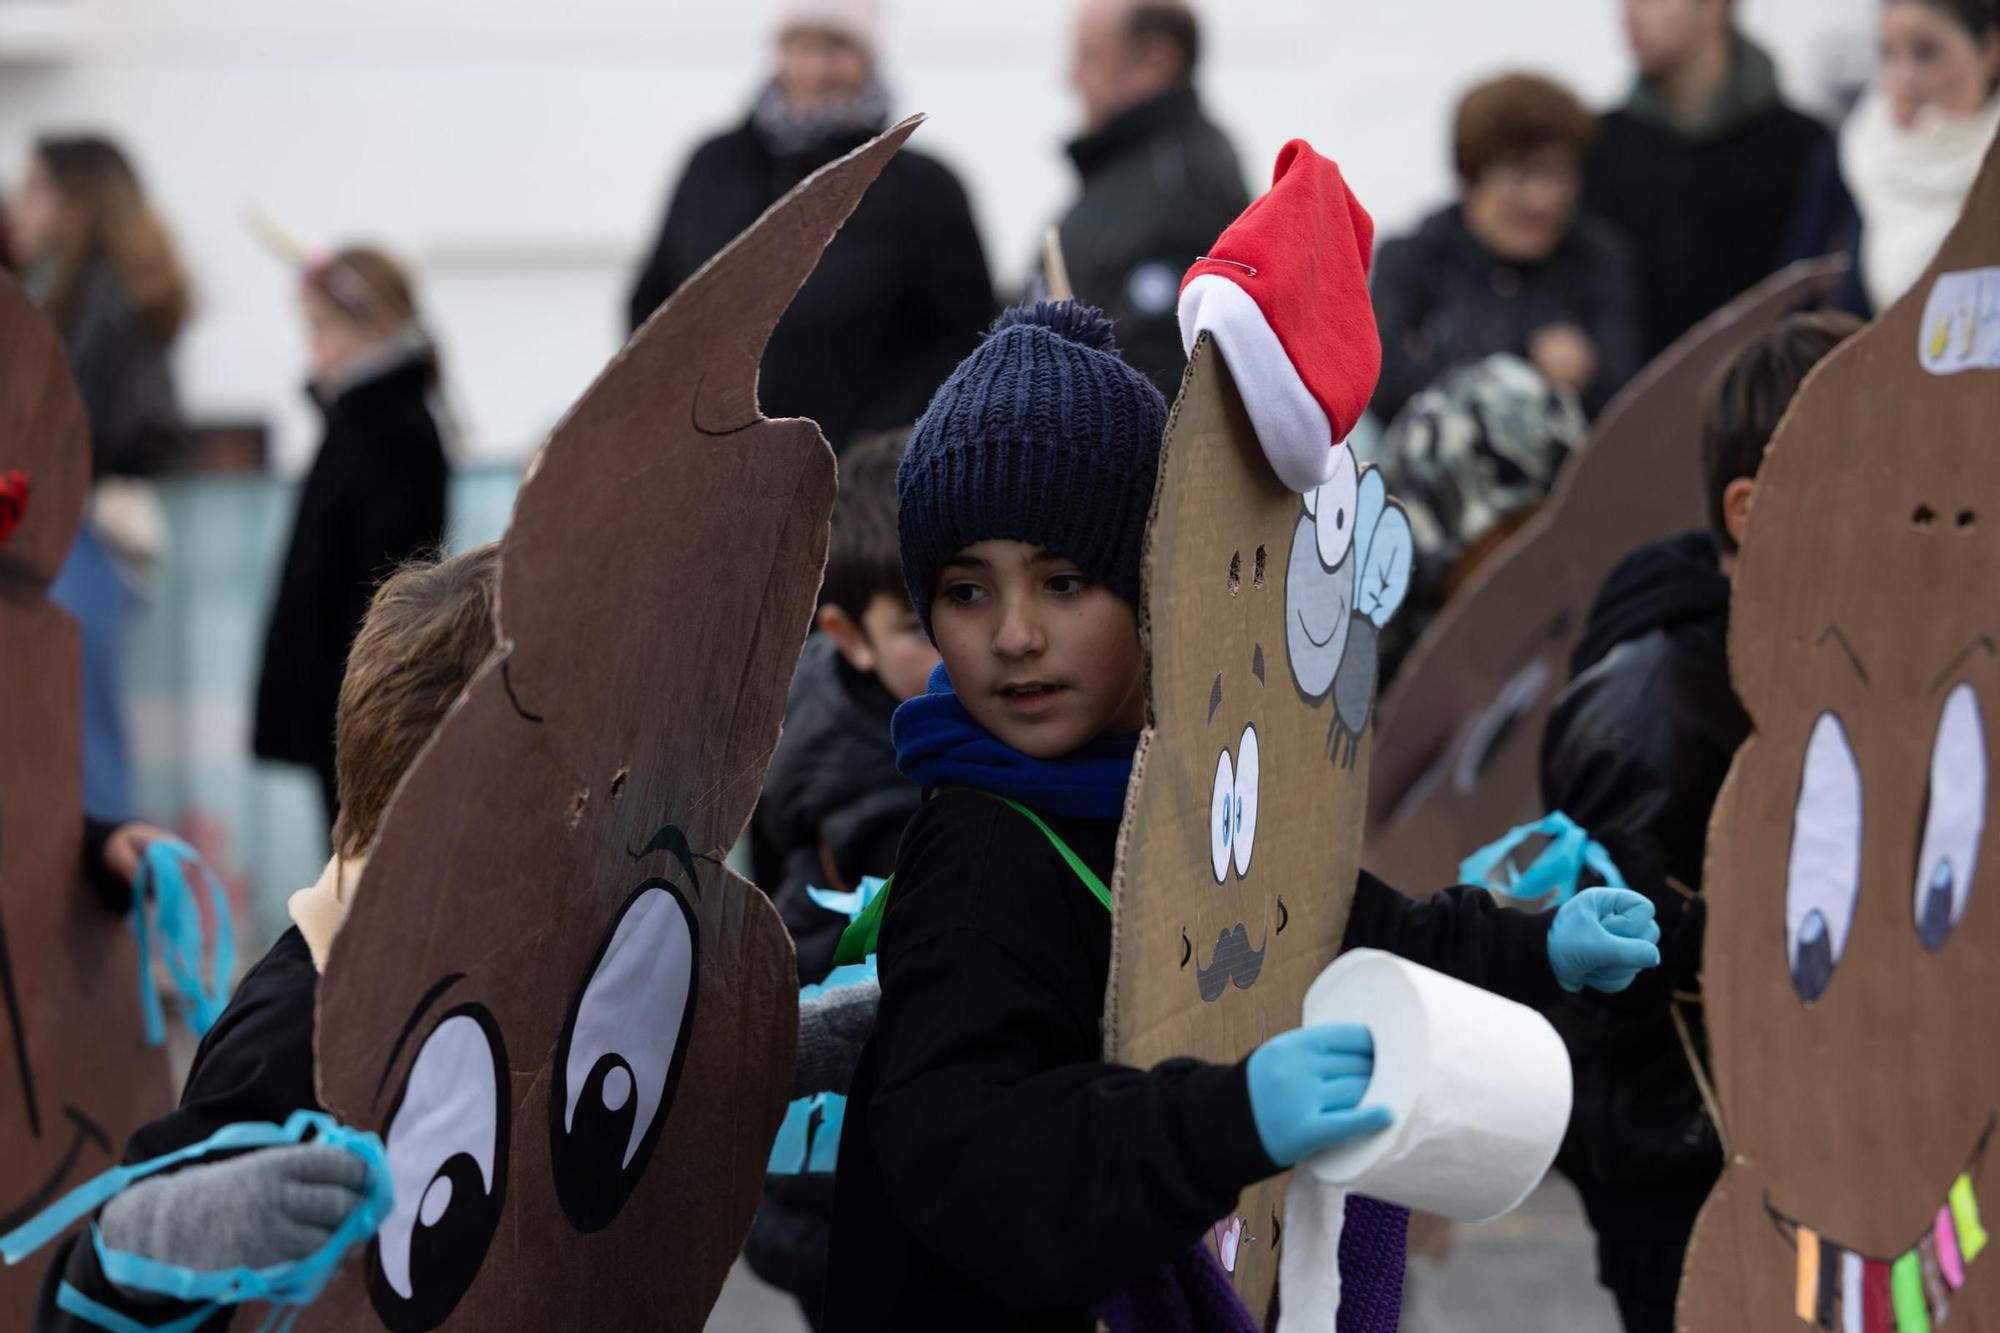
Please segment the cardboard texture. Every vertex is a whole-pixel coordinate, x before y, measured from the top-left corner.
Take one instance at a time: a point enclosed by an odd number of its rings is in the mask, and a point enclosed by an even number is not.
[[[1149,658],[1149,726],[1140,740],[1114,877],[1114,951],[1105,1022],[1108,1057],[1141,1068],[1178,1055],[1234,1063],[1272,1034],[1298,1027],[1305,990],[1340,949],[1356,878],[1368,763],[1367,735],[1376,629],[1352,573],[1338,586],[1329,571],[1374,568],[1356,509],[1380,521],[1385,552],[1408,522],[1390,502],[1352,503],[1370,484],[1346,462],[1347,498],[1335,503],[1320,492],[1318,524],[1300,496],[1280,483],[1261,449],[1222,357],[1205,333],[1196,344],[1166,436],[1145,564],[1142,622]],[[1265,1311],[1275,1282],[1286,1179],[1283,1175],[1247,1190],[1235,1215],[1216,1221],[1216,1248],[1251,1311]],[[1289,643],[1288,622],[1303,608],[1317,630],[1295,656]],[[1297,604],[1324,584],[1332,604]],[[1345,692],[1338,682],[1366,679]]]
[[[1707,525],[1697,431],[1702,390],[1714,369],[1786,315],[1821,302],[1843,270],[1840,260],[1803,263],[1775,276],[1685,335],[1622,392],[1601,418],[1589,446],[1568,467],[1541,511],[1480,569],[1427,631],[1383,699],[1370,796],[1365,865],[1407,892],[1421,894],[1458,882],[1460,860],[1513,828],[1542,816],[1537,759],[1549,709],[1564,684],[1595,593],[1619,562],[1643,544]]]
[[[1734,586],[1730,641],[1731,676],[1755,726],[1719,796],[1709,836],[1703,993],[1728,1164],[1697,1225],[1681,1290],[1679,1327],[1709,1333],[1841,1326],[1872,1285],[1912,1316],[1903,1329],[1948,1323],[1953,1333],[2000,1329],[2000,1262],[1982,1254],[1976,1203],[1994,1179],[1989,1158],[2000,1088],[1992,1025],[2000,1003],[2000,905],[1980,882],[2000,863],[1999,821],[1987,822],[2000,716],[2000,458],[1992,449],[2000,408],[2000,369],[1929,369],[1927,301],[1952,275],[2000,264],[2000,151],[1990,155],[1959,224],[1924,279],[1877,321],[1826,359],[1803,388],[1766,456]],[[1982,317],[2000,325],[2000,302]]]
[[[915,127],[912,119],[803,182],[677,292],[609,366],[550,437],[523,487],[501,552],[500,653],[482,670],[400,786],[322,980],[316,1039],[321,1100],[344,1121],[384,1133],[399,1198],[375,1240],[301,1320],[309,1328],[699,1330],[749,1229],[771,1143],[790,1095],[798,988],[788,936],[767,899],[721,863],[748,820],[773,749],[824,563],[835,478],[833,455],[811,420],[765,421],[755,401],[756,370],[770,331],[868,185]]]
[[[104,906],[83,879],[81,645],[77,624],[46,595],[81,525],[90,469],[88,424],[55,333],[6,274],[0,274],[0,471],[19,522],[0,538],[0,1232],[10,1231],[63,1194],[116,1163],[125,1139],[141,1122],[173,1105],[166,1055],[144,1042],[135,946],[127,921]],[[43,1263],[0,1269],[0,1326],[29,1328]]]

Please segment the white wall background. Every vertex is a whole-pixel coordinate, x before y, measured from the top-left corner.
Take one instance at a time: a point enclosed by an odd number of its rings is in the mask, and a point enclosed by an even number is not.
[[[303,351],[287,272],[253,241],[240,216],[252,204],[313,243],[376,239],[417,261],[473,454],[516,459],[534,445],[618,343],[628,274],[656,224],[669,183],[699,136],[740,119],[764,63],[768,7],[756,0],[0,0],[0,183],[13,181],[31,137],[46,129],[103,128],[133,150],[198,276],[202,309],[180,352],[184,396],[201,416],[249,414],[274,420],[281,466],[300,467],[315,438],[298,387]],[[1594,104],[1615,101],[1631,77],[1612,0],[1208,0],[1204,94],[1257,176],[1287,138],[1300,134],[1340,162],[1385,231],[1401,228],[1450,191],[1446,129],[1457,93],[1471,80],[1513,66],[1564,77]],[[997,280],[1006,288],[1022,279],[1037,237],[1073,189],[1062,145],[1076,114],[1064,82],[1071,0],[891,0],[885,65],[900,109],[931,112],[917,144],[950,162],[968,183]],[[1775,51],[1794,97],[1817,106],[1866,44],[1873,0],[1738,0],[1746,27]]]

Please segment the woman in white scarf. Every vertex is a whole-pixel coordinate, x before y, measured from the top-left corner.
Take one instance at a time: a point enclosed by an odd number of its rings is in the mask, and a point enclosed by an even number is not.
[[[1879,312],[1907,291],[1924,272],[1955,222],[2000,124],[2000,0],[1886,0],[1881,15],[1880,64],[1876,80],[1842,131],[1840,150],[1842,171],[1862,218],[1860,267],[1871,304]]]

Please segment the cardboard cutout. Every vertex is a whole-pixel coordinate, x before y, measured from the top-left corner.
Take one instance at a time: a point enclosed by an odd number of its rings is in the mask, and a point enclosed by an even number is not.
[[[1957,229],[1918,286],[1820,366],[1796,400],[1767,453],[1734,586],[1729,645],[1733,683],[1755,725],[1719,796],[1709,838],[1704,993],[1728,1164],[1696,1227],[1681,1294],[1680,1327],[1705,1333],[1844,1327],[1933,1328],[1948,1314],[1952,1332],[2000,1329],[2000,1265],[1983,1256],[1978,1197],[1990,1189],[1992,1140],[2000,1093],[1993,1029],[2000,1002],[2000,906],[1985,883],[2000,858],[1989,785],[2000,765],[2000,608],[1999,368],[1936,366],[1927,302],[1965,274],[2000,265],[2000,151],[1989,157]],[[1990,300],[1976,323],[2000,329],[2000,299]],[[1887,1323],[1866,1322],[1870,1305],[1894,1311]]]
[[[1538,515],[1486,563],[1429,628],[1384,699],[1371,791],[1365,864],[1391,882],[1415,894],[1458,882],[1460,859],[1542,813],[1538,775],[1539,750],[1550,705],[1568,680],[1570,660],[1598,589],[1619,562],[1642,544],[1707,525],[1697,430],[1702,390],[1713,370],[1784,316],[1820,302],[1843,269],[1837,260],[1799,264],[1767,281],[1688,333],[1624,390],[1602,417],[1589,447],[1571,462]]]
[[[395,1206],[368,1250],[304,1316],[317,1329],[700,1329],[751,1224],[770,1146],[790,1095],[798,991],[789,938],[769,901],[721,863],[748,820],[771,752],[823,569],[835,476],[832,454],[811,420],[765,421],[755,397],[757,367],[770,331],[866,188],[916,126],[913,119],[803,182],[697,274],[640,331],[557,428],[523,486],[501,554],[500,653],[484,667],[399,788],[323,977],[316,1038],[321,1099],[345,1121],[383,1134],[396,1187]]]
[[[138,966],[128,922],[105,907],[83,879],[81,647],[78,627],[46,594],[80,527],[90,476],[89,427],[54,331],[9,278],[0,273],[0,1233],[8,1232],[72,1188],[114,1164],[129,1132],[173,1104],[165,1053],[145,1046],[137,987]],[[0,1325],[29,1328],[41,1264],[0,1269]]]
[[[1196,343],[1166,435],[1146,558],[1142,621],[1148,648],[1149,725],[1139,743],[1114,880],[1114,954],[1106,1013],[1106,1046],[1112,1059],[1144,1068],[1176,1055],[1234,1063],[1269,1036],[1299,1026],[1305,990],[1339,951],[1356,878],[1377,634],[1407,590],[1411,546],[1407,521],[1372,470],[1357,473],[1350,451],[1339,448],[1334,480],[1307,498],[1284,487],[1268,462],[1221,356],[1206,334]],[[1286,1177],[1254,1186],[1214,1231],[1217,1252],[1251,1311],[1266,1309],[1274,1282]]]

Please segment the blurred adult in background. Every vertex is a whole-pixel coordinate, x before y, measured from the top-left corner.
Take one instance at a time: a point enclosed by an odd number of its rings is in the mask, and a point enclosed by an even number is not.
[[[119,820],[131,813],[129,762],[123,713],[122,663],[125,626],[165,536],[156,498],[140,480],[177,463],[187,441],[169,362],[169,350],[190,313],[189,284],[169,233],[147,200],[138,177],[123,151],[105,138],[46,136],[32,148],[11,213],[11,232],[27,290],[52,320],[61,338],[90,423],[94,483],[89,517],[50,593],[79,620],[84,642],[85,809],[97,819]]]
[[[1222,131],[1206,116],[1193,82],[1201,51],[1199,22],[1187,4],[1138,0],[1084,0],[1077,19],[1071,81],[1085,111],[1084,133],[1067,148],[1081,178],[1081,194],[1060,222],[1059,233],[1076,299],[1103,309],[1115,322],[1120,352],[1171,397],[1185,364],[1176,314],[1183,274],[1250,202],[1237,155]]]
[[[1597,137],[1597,122],[1569,90],[1545,78],[1515,73],[1480,85],[1465,94],[1457,112],[1454,151],[1461,200],[1427,217],[1413,235],[1384,242],[1375,261],[1372,292],[1383,349],[1382,375],[1371,408],[1382,422],[1390,424],[1412,396],[1446,372],[1500,353],[1525,358],[1554,386],[1575,395],[1593,416],[1640,366],[1640,329],[1628,252],[1607,225],[1578,212],[1582,160]]]
[[[325,418],[324,436],[302,488],[266,636],[256,700],[253,747],[259,757],[310,767],[320,782],[330,822],[337,811],[334,756],[336,709],[348,652],[378,582],[408,558],[442,546],[450,468],[432,401],[439,384],[439,360],[421,321],[411,281],[397,262],[372,247],[349,247],[305,266],[299,298],[310,350],[310,396]]]
[[[1782,101],[1774,61],[1734,25],[1734,0],[1623,0],[1627,34],[1639,75],[1625,106],[1602,117],[1603,133],[1585,168],[1585,206],[1620,229],[1635,251],[1644,316],[1643,355],[1649,359],[1698,322],[1778,268],[1812,157],[1830,139],[1825,126]]]
[[[761,368],[758,397],[767,415],[812,417],[838,451],[858,435],[905,425],[920,415],[932,393],[975,342],[995,309],[989,271],[964,190],[949,168],[907,148],[892,159],[834,239],[771,337]],[[702,265],[807,174],[865,143],[889,124],[890,98],[877,69],[881,23],[879,0],[781,0],[778,6],[776,68],[743,124],[700,145],[673,191],[661,233],[630,297],[629,317],[634,330]]]
[[[1880,14],[1880,62],[1876,78],[1843,129],[1839,147],[1840,169],[1859,214],[1858,268],[1867,313],[1876,313],[1903,295],[1922,276],[1955,223],[2000,125],[2000,0],[1886,0]]]

